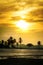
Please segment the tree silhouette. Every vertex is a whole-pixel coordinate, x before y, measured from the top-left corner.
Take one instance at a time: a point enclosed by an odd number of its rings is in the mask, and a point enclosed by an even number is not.
[[[7,48],[8,48],[8,44],[6,40],[5,43],[4,47]]]
[[[40,49],[41,47],[41,41],[38,41],[37,44],[38,44],[37,48]]]
[[[20,36],[19,41],[20,45],[22,42],[22,38]]]
[[[21,36],[19,39],[20,47],[21,47],[22,40]]]
[[[11,37],[7,40],[8,42],[8,46],[12,45],[10,46],[14,47],[14,43],[16,43],[16,39],[13,39],[13,37]]]
[[[13,43],[16,43],[16,39],[12,40],[15,42]]]
[[[18,42],[16,42],[17,47],[18,49]]]
[[[12,43],[13,37],[11,37],[7,40],[8,42],[8,46],[12,45]]]
[[[4,48],[4,40],[1,40],[0,48]]]
[[[4,40],[2,40],[1,42],[3,45],[4,41]]]
[[[12,47],[16,47],[13,45],[16,43],[16,39],[13,39],[12,42]]]
[[[40,46],[41,45],[41,41],[39,41],[36,43]]]

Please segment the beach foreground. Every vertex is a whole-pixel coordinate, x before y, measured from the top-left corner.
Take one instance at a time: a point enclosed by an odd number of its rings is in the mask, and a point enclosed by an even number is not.
[[[37,59],[34,60],[34,59],[22,58],[11,58],[4,60],[0,60],[0,65],[7,65],[5,64],[10,65],[14,65],[14,64],[18,65],[21,64],[19,65],[23,64],[27,64],[25,65],[32,64],[39,64],[43,62],[43,60]]]

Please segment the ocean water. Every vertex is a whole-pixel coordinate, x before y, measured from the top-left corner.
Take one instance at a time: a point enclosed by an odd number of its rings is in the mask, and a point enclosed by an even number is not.
[[[40,50],[36,49],[38,50],[34,49],[0,49],[0,59],[6,59],[10,57],[11,58],[23,58],[36,59],[43,59],[43,50]]]

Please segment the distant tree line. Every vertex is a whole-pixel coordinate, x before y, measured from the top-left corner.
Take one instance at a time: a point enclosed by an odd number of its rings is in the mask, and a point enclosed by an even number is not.
[[[21,46],[22,40],[22,38],[20,36],[18,43],[15,38],[13,39],[12,35],[7,41],[1,40],[0,43],[0,48],[10,48],[11,45],[11,48],[15,48],[15,45],[14,44],[16,43],[17,47],[19,42]]]
[[[17,48],[20,42],[20,47],[21,49],[22,38],[20,37],[18,41],[17,43],[17,41],[14,37],[14,40],[12,36],[10,37],[9,38],[7,41],[1,40],[0,43],[0,48],[16,48],[15,45],[16,44]],[[29,48],[35,46],[31,43],[28,43],[26,46]],[[37,44],[38,47],[40,47],[41,43],[41,41],[38,41]]]

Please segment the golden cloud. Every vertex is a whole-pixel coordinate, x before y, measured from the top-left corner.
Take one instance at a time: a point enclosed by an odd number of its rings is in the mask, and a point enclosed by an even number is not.
[[[32,21],[35,22],[43,22],[43,8],[38,8],[36,9],[35,9],[32,11],[26,14],[27,19],[26,17],[25,20],[32,22]]]
[[[26,10],[27,8],[30,8],[30,7],[40,7],[40,6],[43,7],[43,0],[38,0],[38,1],[37,0],[34,0],[34,1],[33,0],[4,0],[4,1],[3,0],[0,0],[0,21],[2,21],[0,22],[1,23],[1,22],[3,23],[9,21],[10,18],[11,20],[19,20],[19,17],[21,19],[21,17],[20,16],[10,16],[9,12],[11,12],[12,11],[13,12],[13,11],[16,12],[16,11],[24,10],[25,9]],[[28,21],[36,21],[37,20],[37,21],[43,21],[43,15],[42,14],[43,14],[42,10],[43,11],[43,8],[42,9],[41,8],[35,11],[35,10],[31,12],[30,12],[30,14],[27,13],[26,17],[27,16],[26,18],[23,18]],[[38,13],[38,14],[37,14]],[[37,16],[38,15],[38,16]]]

